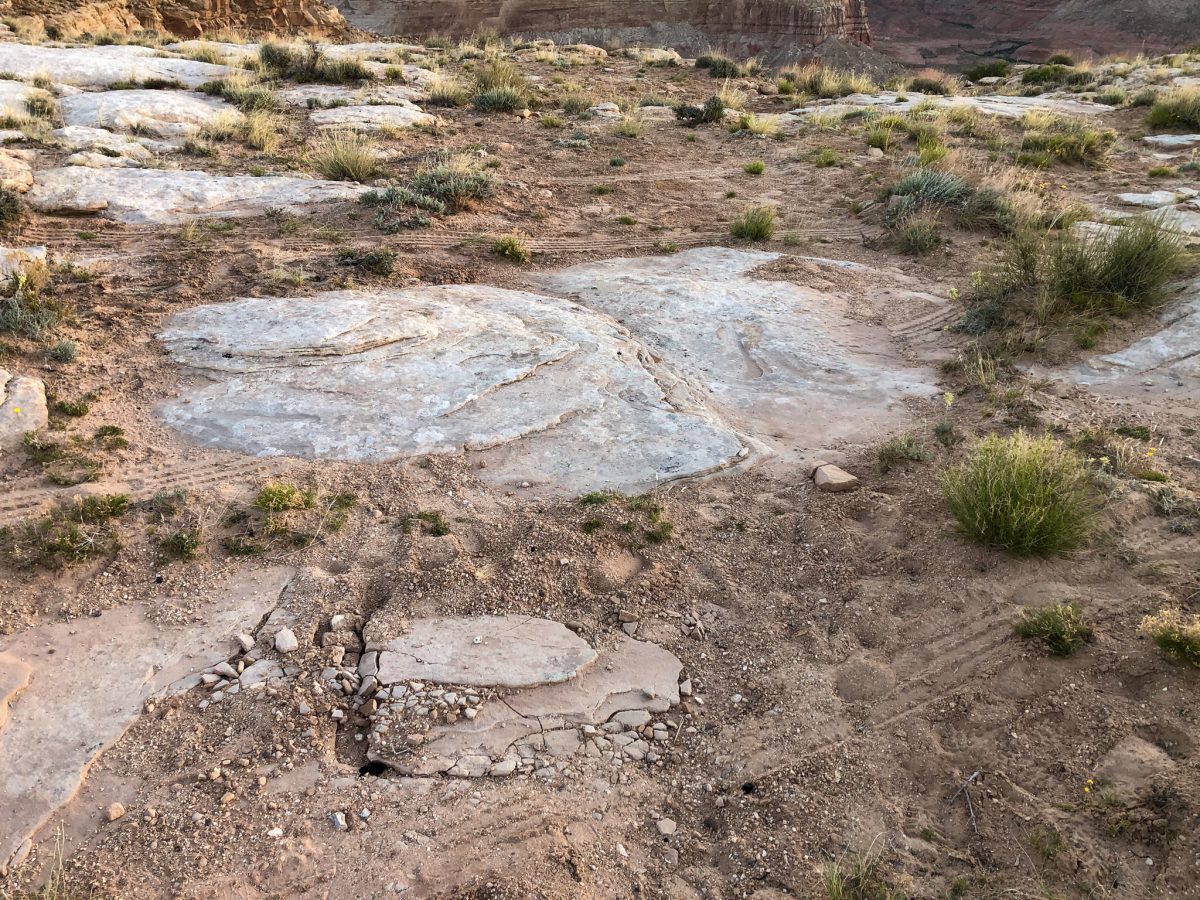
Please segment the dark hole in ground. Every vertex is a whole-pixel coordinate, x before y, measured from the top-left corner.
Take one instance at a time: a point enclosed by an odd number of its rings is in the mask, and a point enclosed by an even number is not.
[[[754,794],[757,790],[757,784],[751,781],[742,784],[741,788],[743,793],[747,795]]]
[[[385,763],[378,761],[370,761],[359,768],[359,776],[380,776],[386,773],[389,767]]]

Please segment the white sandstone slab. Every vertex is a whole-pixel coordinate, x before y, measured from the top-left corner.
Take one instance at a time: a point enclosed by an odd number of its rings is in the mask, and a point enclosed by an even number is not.
[[[484,286],[428,286],[383,292],[343,291],[296,299],[241,299],[228,304],[197,307],[175,315],[161,337],[174,358],[197,376],[176,401],[167,402],[160,412],[171,425],[199,442],[252,454],[376,461],[433,453],[474,452],[488,463],[482,477],[505,484],[533,481],[571,494],[611,486],[630,488],[718,469],[735,462],[744,447],[738,435],[706,411],[701,397],[650,358],[628,332],[604,316],[565,300]]]
[[[667,257],[608,260],[537,276],[533,281],[549,291],[571,297],[590,308],[608,314],[630,330],[681,382],[706,395],[706,405],[732,428],[751,435],[794,462],[850,441],[868,441],[906,421],[905,397],[927,397],[936,392],[934,373],[905,365],[883,329],[853,323],[845,314],[847,299],[780,281],[760,280],[749,275],[757,267],[780,258],[776,254],[705,247]],[[885,294],[890,286],[882,274],[876,287],[865,288]]]
[[[40,379],[14,374],[0,366],[0,453],[12,451],[22,446],[24,433],[45,428],[48,423],[48,411],[44,385]]]
[[[123,90],[79,94],[61,99],[60,108],[65,125],[109,129],[125,129],[142,128],[160,136],[181,137],[219,119],[245,119],[241,112],[223,100],[203,94],[170,90]]]
[[[22,82],[0,79],[0,118],[26,119],[29,115],[26,103],[29,98],[39,93],[35,88]],[[0,53],[0,60],[2,60],[2,53]]]
[[[1200,144],[1200,135],[1189,134],[1189,135],[1163,134],[1148,136],[1143,139],[1146,143],[1161,147],[1174,148],[1187,148]]]
[[[281,176],[218,176],[202,172],[152,169],[91,169],[69,167],[39,171],[29,197],[30,204],[43,212],[91,212],[129,224],[172,224],[202,217],[228,218],[260,215],[269,208],[299,212],[311,204],[356,199],[364,189],[347,183]]]
[[[930,104],[938,108],[973,107],[983,114],[1008,118],[1019,118],[1031,110],[1048,111],[1069,115],[1096,115],[1112,111],[1112,107],[1051,96],[1024,97],[995,95],[963,96],[924,95],[919,92],[907,92],[902,95],[889,91],[883,91],[878,94],[855,94],[833,101],[821,101],[780,116],[780,124],[794,124],[813,114],[842,114],[860,109],[876,108],[885,113],[907,113],[917,106]]]
[[[425,112],[409,101],[400,101],[383,105],[341,106],[316,110],[310,116],[311,122],[319,128],[369,132],[436,124],[438,118]]]
[[[23,193],[29,190],[34,182],[34,175],[31,163],[37,155],[33,151],[10,149],[0,149],[0,188]]]
[[[489,687],[513,688],[555,683],[571,679],[595,659],[596,654],[586,642],[560,623],[523,615],[417,619],[412,622],[409,632],[389,641],[379,652],[377,679],[383,684],[416,681]]]
[[[1169,307],[1160,317],[1162,325],[1160,330],[1137,341],[1120,351],[1091,358],[1068,372],[1068,378],[1078,384],[1101,386],[1107,391],[1122,393],[1139,392],[1150,389],[1173,395],[1182,395],[1191,400],[1200,400],[1200,282],[1194,282],[1183,298]]]
[[[357,106],[413,103],[423,101],[428,96],[425,92],[417,88],[406,85],[387,84],[352,87],[342,85],[304,84],[282,89],[275,94],[281,103],[297,106],[310,105],[310,101],[317,105],[332,106],[339,104]]]
[[[1163,190],[1146,193],[1126,193],[1118,195],[1118,199],[1122,204],[1151,209],[1157,209],[1175,204],[1184,198],[1175,192]]]
[[[205,82],[231,74],[234,70],[226,66],[158,56],[154,49],[135,45],[114,45],[65,48],[4,43],[0,52],[0,70],[26,79],[45,74],[55,83],[96,89],[121,81],[161,79],[174,80],[194,89]]]
[[[0,277],[6,277],[32,263],[45,263],[47,259],[47,248],[42,246],[19,248],[7,248],[0,245]]]
[[[149,698],[182,692],[198,682],[198,672],[240,651],[237,634],[253,629],[276,604],[294,572],[287,567],[275,567],[233,576],[213,590],[200,615],[185,617],[192,624],[161,627],[146,618],[146,604],[138,603],[105,611],[98,617],[39,626],[0,641],[0,654],[16,658],[32,668],[31,684],[18,695],[0,732],[0,839],[0,862],[6,861],[58,808],[72,800],[93,761],[122,736]],[[172,602],[156,598],[156,607]]]

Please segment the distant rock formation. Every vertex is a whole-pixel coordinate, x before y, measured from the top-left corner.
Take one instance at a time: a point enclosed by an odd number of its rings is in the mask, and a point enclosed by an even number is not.
[[[1200,4],[1195,0],[1123,0],[1119,3],[1094,0],[871,0],[872,27],[882,49],[912,64],[931,63],[946,67],[988,56],[1040,62],[1057,50],[1109,53],[1164,52],[1200,43]]]
[[[26,17],[66,37],[87,33],[124,33],[140,29],[158,29],[182,37],[197,37],[202,33],[231,28],[257,32],[301,32],[325,36],[335,36],[347,31],[346,22],[336,8],[320,0],[88,0],[82,3],[70,0],[0,0],[0,9],[7,14]]]
[[[713,44],[746,53],[771,52],[791,47],[812,47],[832,37],[871,43],[866,0],[573,0],[362,0],[335,0],[342,13],[353,26],[380,33],[417,37],[433,34],[464,36],[481,27],[492,27],[504,34],[550,35],[584,39],[644,40],[697,53]]]

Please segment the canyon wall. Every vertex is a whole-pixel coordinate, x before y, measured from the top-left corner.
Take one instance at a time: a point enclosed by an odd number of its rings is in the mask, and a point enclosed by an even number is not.
[[[25,17],[67,37],[85,33],[128,32],[143,28],[155,28],[183,37],[194,37],[226,27],[256,32],[304,32],[316,35],[335,36],[344,32],[348,26],[337,9],[321,0],[91,0],[81,3],[76,0],[0,0],[0,10],[15,17]]]
[[[699,52],[714,44],[747,53],[770,52],[793,46],[811,47],[833,37],[870,43],[866,0],[338,0],[339,9],[353,26],[380,33],[419,37],[434,34],[465,36],[480,27],[492,27],[504,34],[520,34],[585,39],[643,40],[672,45],[684,52]]]
[[[912,64],[928,62],[944,66],[971,62],[981,56],[996,56],[1025,61],[1041,61],[1057,50],[1101,54],[1169,51],[1200,43],[1200,0],[871,0],[872,27],[880,48]]]

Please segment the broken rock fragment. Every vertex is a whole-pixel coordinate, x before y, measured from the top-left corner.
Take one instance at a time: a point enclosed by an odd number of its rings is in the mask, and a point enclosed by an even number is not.
[[[822,491],[835,493],[855,490],[859,485],[858,478],[846,472],[837,466],[830,464],[826,464],[816,468],[813,473],[813,479],[817,487]]]

